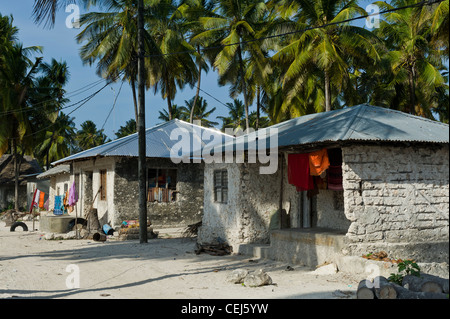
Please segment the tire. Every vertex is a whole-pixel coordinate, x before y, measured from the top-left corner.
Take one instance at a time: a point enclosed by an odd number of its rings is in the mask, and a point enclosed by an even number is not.
[[[86,220],[82,218],[77,218],[77,225],[87,226],[87,220]],[[74,219],[69,222],[67,230],[69,232],[73,230],[75,226],[75,219]]]
[[[22,222],[14,222],[11,226],[10,231],[13,232],[15,231],[16,227],[22,227],[23,231],[28,231],[28,228],[26,224]]]

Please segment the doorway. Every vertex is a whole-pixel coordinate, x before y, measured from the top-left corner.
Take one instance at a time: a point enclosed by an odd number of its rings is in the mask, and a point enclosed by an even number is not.
[[[297,211],[299,224],[298,222],[299,228],[310,228],[315,227],[317,219],[317,208],[316,210],[317,199],[315,195],[311,196],[307,191],[299,191],[298,194],[298,207]]]

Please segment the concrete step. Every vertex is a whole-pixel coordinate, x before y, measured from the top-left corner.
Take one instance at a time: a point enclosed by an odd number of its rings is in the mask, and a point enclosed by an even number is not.
[[[239,245],[238,253],[252,257],[256,259],[269,259],[271,258],[270,253],[270,245],[268,244],[243,244]]]

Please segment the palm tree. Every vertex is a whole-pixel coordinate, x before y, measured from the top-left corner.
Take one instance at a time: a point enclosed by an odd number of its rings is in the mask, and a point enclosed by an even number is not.
[[[185,100],[185,106],[181,107],[181,111],[184,115],[184,117],[191,118],[196,121],[200,121],[202,126],[206,127],[211,128],[219,124],[219,123],[208,120],[208,117],[217,109],[214,107],[207,111],[208,105],[207,101],[200,96],[197,100],[195,95],[190,101]],[[194,107],[195,100],[197,102]]]
[[[13,25],[13,20],[14,20],[12,16],[2,16],[0,12],[0,46],[3,50],[4,49],[12,43],[16,41],[17,41],[18,32],[18,28]]]
[[[222,116],[217,116],[217,118],[222,120],[223,124],[222,127],[222,131],[228,128],[232,128],[235,131],[240,130],[244,130],[245,127],[246,129],[245,107],[244,103],[238,99],[234,99],[232,103],[226,103],[229,112],[229,116],[226,117]]]
[[[77,131],[76,140],[81,150],[86,150],[103,144],[107,142],[107,136],[103,132],[103,130],[97,130],[96,124],[93,121],[87,120],[81,124],[81,129]]]
[[[180,6],[179,9],[183,16],[186,20],[185,25],[187,29],[187,37],[190,38],[191,44],[196,47],[197,54],[195,56],[198,69],[198,75],[196,93],[194,98],[193,105],[196,105],[200,95],[201,78],[202,71],[208,72],[209,68],[204,55],[201,51],[201,47],[205,47],[205,43],[201,43],[200,41],[193,41],[191,39],[205,30],[199,20],[200,17],[212,16],[215,2],[206,0],[184,0]],[[189,118],[190,123],[193,123],[194,117],[194,108],[192,108]],[[208,54],[206,54],[207,59]]]
[[[197,67],[192,55],[194,54],[195,48],[187,42],[184,36],[186,31],[186,27],[182,13],[177,6],[177,2],[173,0],[163,0],[150,3],[146,11],[146,19],[150,36],[155,44],[155,48],[149,52],[149,58],[148,77],[150,85],[154,87],[155,95],[158,90],[167,102],[167,113],[170,121],[174,116],[172,102],[175,97],[178,88],[183,89],[187,84],[193,87],[198,78],[198,72]]]
[[[340,22],[358,15],[366,14],[365,10],[357,5],[357,1],[333,0],[314,1],[310,0],[288,0],[279,2],[278,10],[282,16],[288,16],[288,12],[295,12],[282,27],[299,32],[285,38],[285,44],[274,56],[275,61],[284,67],[283,85],[288,101],[292,100],[301,88],[308,84],[308,78],[312,69],[320,70],[324,88],[325,110],[329,112],[332,108],[332,84],[337,91],[342,91],[342,85],[349,80],[349,70],[359,67],[350,63],[353,57],[365,58],[376,62],[379,57],[374,45],[374,36],[370,31],[347,23],[326,26],[327,24]],[[300,32],[311,27],[315,28]]]
[[[35,77],[38,71],[42,58],[36,58],[34,62],[28,58],[29,52],[38,48],[28,49],[24,48],[19,44],[13,43],[2,48],[0,58],[0,109],[1,113],[0,118],[0,156],[11,147],[14,160],[15,182],[15,210],[19,209],[18,191],[19,181],[19,175],[21,160],[25,153],[31,154],[35,143],[33,140],[33,134],[31,126],[31,117],[29,116],[31,109],[29,103],[32,96],[35,91]]]
[[[70,155],[71,145],[73,145],[73,140],[74,128],[73,120],[59,111],[68,100],[64,97],[65,91],[63,88],[67,83],[70,77],[70,73],[66,62],[59,62],[54,59],[49,63],[42,63],[40,66],[40,75],[36,80],[36,89],[30,104],[38,106],[38,110],[35,111],[33,115],[32,129],[38,142],[35,152],[39,160],[41,155],[43,160],[48,170],[50,165],[50,161],[59,159],[66,156]]]
[[[52,162],[68,156],[71,154],[75,144],[76,129],[75,127],[74,118],[67,115],[61,112],[56,120],[51,127],[51,131],[49,130],[45,132],[45,136],[37,151],[45,156],[45,164],[48,170],[50,167],[50,163]]]
[[[35,0],[33,7],[32,15],[36,24],[44,23],[44,26],[53,27],[55,23],[57,11],[66,6],[70,4],[76,3],[83,4],[88,9],[90,5],[96,5],[107,1],[101,0]]]
[[[121,126],[118,131],[115,134],[117,138],[120,138],[136,133],[137,129],[136,121],[133,119],[129,119],[125,124],[125,126]]]
[[[65,92],[63,88],[67,81],[69,73],[66,63],[52,59],[50,63],[42,63],[43,57],[30,58],[32,53],[42,53],[41,47],[32,47],[24,48],[17,41],[17,29],[12,25],[13,19],[0,17],[0,43],[1,47],[0,54],[0,156],[10,148],[14,158],[15,184],[15,209],[18,209],[18,198],[19,172],[22,159],[25,154],[34,155],[38,149],[37,145],[42,146],[42,141],[50,127],[55,131],[51,134],[57,133],[55,120],[59,110],[67,101],[64,96]],[[61,140],[56,141],[46,141],[48,146],[47,155],[47,165],[51,153],[58,153],[59,146],[51,145],[53,143],[59,144]]]
[[[425,6],[407,8],[397,12],[386,13],[385,20],[380,22],[380,28],[374,31],[378,36],[383,38],[389,51],[386,57],[391,75],[388,87],[394,87],[397,92],[406,91],[403,101],[408,112],[414,114],[432,118],[430,107],[437,88],[445,85],[445,80],[440,71],[447,71],[443,59],[444,55],[440,54],[433,45],[433,34],[432,30],[433,20],[433,11]],[[417,0],[394,0],[389,3],[383,2],[375,2],[382,10],[417,4]]]
[[[82,60],[86,63],[90,65],[97,63],[97,74],[102,77],[115,81],[122,76],[122,81],[128,81],[131,87],[132,92],[135,117],[136,122],[138,121],[137,98],[136,92],[138,47],[137,40],[137,11],[136,0],[121,0],[110,2],[106,12],[91,12],[83,15],[80,19],[80,25],[85,28],[76,36],[79,43],[87,42],[82,47],[80,53]],[[145,34],[145,48],[147,52],[154,51],[155,45],[147,32]],[[148,82],[146,87],[149,88]]]
[[[189,120],[188,116],[186,116],[186,112],[183,111],[182,107],[179,106],[173,103],[172,108],[172,112],[169,116],[169,113],[166,108],[161,111],[159,111],[159,115],[158,119],[159,119],[165,122],[172,121],[170,120],[177,119],[187,121]]]
[[[433,38],[432,40],[434,45],[437,49],[442,51],[444,55],[448,60],[449,56],[449,0],[446,0],[442,2],[434,5],[434,11],[432,18],[432,28]]]
[[[204,43],[210,43],[210,46],[217,46],[218,43],[222,46],[215,57],[213,65],[218,71],[220,77],[219,84],[231,83],[242,92],[244,100],[245,120],[246,128],[249,128],[249,106],[250,104],[249,93],[246,81],[246,57],[249,56],[259,61],[263,61],[264,57],[260,44],[252,41],[258,38],[258,33],[264,25],[264,19],[268,11],[264,1],[260,0],[224,0],[218,2],[218,7],[214,12],[215,14],[211,17],[202,17],[199,19],[206,31],[194,36],[193,41],[200,41]]]

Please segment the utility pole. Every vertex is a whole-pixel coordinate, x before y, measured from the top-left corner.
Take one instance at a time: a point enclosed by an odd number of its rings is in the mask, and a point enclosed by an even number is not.
[[[147,211],[146,188],[147,188],[146,181],[147,177],[146,170],[146,143],[145,120],[145,82],[144,55],[145,51],[144,44],[144,4],[143,0],[139,0],[138,3],[138,124],[137,122],[138,130],[138,147],[139,151],[138,166],[139,194],[139,215],[140,243],[147,243]]]

